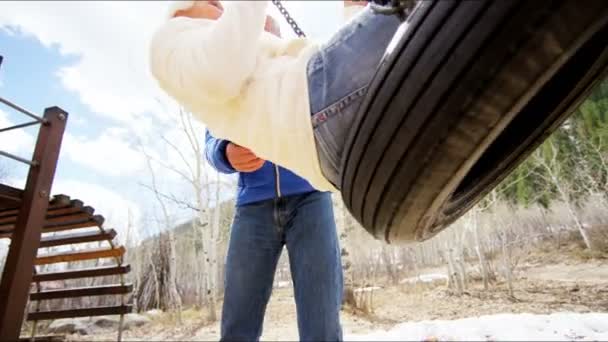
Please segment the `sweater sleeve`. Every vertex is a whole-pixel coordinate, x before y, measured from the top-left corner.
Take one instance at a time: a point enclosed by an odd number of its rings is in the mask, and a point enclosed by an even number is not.
[[[204,96],[206,100],[218,103],[225,103],[236,97],[254,70],[260,35],[263,31],[268,1],[236,1],[227,5],[221,17],[216,20],[198,19],[179,17],[168,20],[153,36],[150,45],[150,67],[152,75],[157,79],[161,88],[178,100]]]
[[[218,139],[212,136],[208,130],[206,130],[205,143],[205,157],[209,164],[219,172],[228,174],[237,172],[230,164],[226,156],[226,148],[229,142],[226,140]]]

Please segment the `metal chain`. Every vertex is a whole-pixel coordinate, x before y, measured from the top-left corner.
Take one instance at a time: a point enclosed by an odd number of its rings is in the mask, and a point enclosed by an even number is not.
[[[295,33],[298,37],[306,37],[306,36],[295,21],[291,16],[285,7],[281,4],[280,0],[272,0],[272,2],[283,16],[287,22],[292,28]]]

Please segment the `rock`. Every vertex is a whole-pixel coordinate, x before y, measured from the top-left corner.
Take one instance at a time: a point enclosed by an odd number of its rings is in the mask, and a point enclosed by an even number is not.
[[[118,327],[119,323],[119,316],[114,317],[108,316],[100,316],[98,317],[94,317],[92,321],[92,325],[101,328],[114,329]]]
[[[164,311],[157,309],[154,309],[147,311],[145,314],[152,317],[156,317],[164,313],[162,312]]]
[[[147,317],[143,315],[132,313],[130,314],[125,315],[124,320],[123,326],[125,330],[135,327],[139,327],[143,325],[147,324],[151,322],[150,318]]]
[[[120,321],[120,316],[116,315],[117,316],[104,316],[94,317],[91,322],[90,326],[98,330],[102,329],[105,330],[114,330],[118,329]],[[128,330],[134,327],[138,327],[148,323],[151,321],[148,317],[138,314],[132,313],[124,316],[123,327],[124,330]]]
[[[86,324],[82,320],[74,319],[61,319],[53,321],[50,325],[48,329],[49,333],[56,334],[73,334],[88,335],[90,334],[90,330]]]

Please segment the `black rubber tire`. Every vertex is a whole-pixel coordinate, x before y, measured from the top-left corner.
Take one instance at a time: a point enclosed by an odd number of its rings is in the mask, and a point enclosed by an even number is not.
[[[345,146],[341,174],[342,197],[349,211],[373,236],[391,243],[426,240],[444,229],[468,210],[507,175],[559,125],[602,76],[608,65],[608,0],[531,1],[527,0],[473,1],[425,0],[420,2],[397,33],[388,49],[357,116]]]

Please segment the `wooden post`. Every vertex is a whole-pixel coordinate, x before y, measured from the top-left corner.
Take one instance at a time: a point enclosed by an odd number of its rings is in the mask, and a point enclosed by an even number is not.
[[[58,160],[63,135],[68,114],[58,107],[53,107],[45,109],[44,116],[45,122],[40,127],[33,157],[34,164],[30,167],[17,219],[0,285],[0,341],[13,341],[18,340],[27,304],[33,273],[34,262],[40,242],[42,229],[49,201],[51,188]]]

